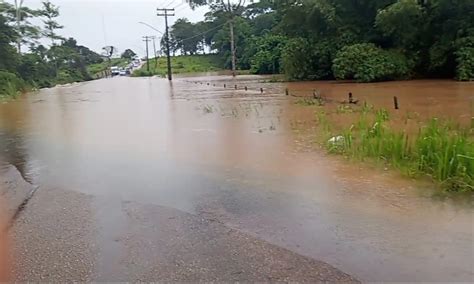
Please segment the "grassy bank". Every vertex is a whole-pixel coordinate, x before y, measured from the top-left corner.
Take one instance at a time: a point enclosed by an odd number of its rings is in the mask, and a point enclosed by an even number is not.
[[[172,70],[173,74],[185,73],[202,72],[209,72],[222,70],[222,65],[220,60],[218,56],[214,55],[189,55],[185,56],[177,56],[171,57],[171,62]],[[167,62],[166,57],[161,57],[156,60],[154,58],[150,60],[150,71],[148,72],[146,63],[139,69],[134,72],[133,76],[154,76],[152,75],[165,76],[167,73]]]
[[[76,70],[58,70],[56,77],[50,78],[45,77],[43,78],[37,78],[36,80],[26,81],[22,79],[16,74],[0,70],[0,100],[13,99],[19,96],[23,92],[34,89],[48,87],[52,87],[58,84],[66,84],[68,83],[85,81],[95,77],[94,75],[99,73],[107,69],[109,65],[105,60],[103,63],[88,65],[87,70],[81,73]],[[127,66],[129,62],[125,59],[118,58],[112,60],[111,65],[123,67]]]
[[[391,115],[386,109],[377,109],[369,105],[365,104],[361,106],[339,106],[333,111],[328,111],[328,108],[318,110],[317,115],[318,128],[321,133],[319,142],[325,145],[326,149],[331,153],[343,155],[348,158],[362,161],[369,160],[380,162],[387,166],[395,168],[410,176],[427,176],[449,191],[465,192],[467,191],[474,192],[474,118],[469,126],[459,124],[435,118],[423,121],[419,120],[411,113]],[[319,105],[318,101],[313,105]],[[302,103],[306,105],[312,104]]]

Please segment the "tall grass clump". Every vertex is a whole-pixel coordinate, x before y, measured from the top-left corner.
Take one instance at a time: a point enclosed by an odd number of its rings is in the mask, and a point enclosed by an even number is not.
[[[25,87],[23,80],[19,79],[15,74],[3,71],[0,70],[0,98],[16,98]]]
[[[428,174],[437,180],[448,186],[452,190],[460,191],[469,190],[474,190],[473,176],[474,172],[474,144],[467,130],[457,128],[445,123],[440,123],[438,119],[433,119],[427,126],[422,128],[415,142],[416,156],[416,162],[420,171]]]
[[[442,122],[438,119],[433,119],[420,128],[418,132],[408,133],[404,130],[398,130],[392,127],[389,122],[390,118],[388,111],[381,109],[370,112],[365,108],[360,111],[358,119],[349,127],[345,128],[336,136],[327,142],[329,152],[342,154],[348,157],[362,160],[366,158],[372,158],[382,161],[411,175],[427,175],[444,186],[449,191],[474,191],[474,143],[472,137],[471,129],[466,129],[449,122]]]

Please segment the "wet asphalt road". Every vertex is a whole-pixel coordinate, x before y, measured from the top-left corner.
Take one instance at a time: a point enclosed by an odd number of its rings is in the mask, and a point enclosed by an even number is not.
[[[315,119],[311,111],[307,115],[275,87],[267,87],[264,95],[258,94],[259,77],[244,77],[236,83],[249,85],[249,91],[226,89],[187,82],[194,80],[226,80],[228,86],[234,86],[228,77],[178,79],[170,86],[166,80],[118,78],[49,89],[0,107],[0,141],[9,141],[2,156],[22,174],[9,173],[12,179],[22,177],[40,188],[16,221],[11,233],[14,241],[15,275],[19,281],[294,281],[302,282],[341,281],[473,281],[472,261],[473,255],[472,208],[419,195],[413,183],[383,172],[342,165],[313,151],[303,152],[304,144],[292,128],[295,121]]]
[[[17,281],[52,281],[57,282],[74,281],[225,281],[318,282],[322,281],[353,282],[357,280],[327,264],[295,253],[226,226],[217,220],[204,218],[166,207],[118,200],[104,200],[76,192],[50,188],[41,188],[16,221],[11,234],[15,244],[15,259],[14,272]],[[116,212],[112,207],[122,209]],[[100,209],[94,212],[98,204]]]

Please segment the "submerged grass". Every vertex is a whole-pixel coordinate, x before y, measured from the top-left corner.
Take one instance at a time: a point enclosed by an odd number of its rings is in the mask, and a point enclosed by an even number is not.
[[[365,105],[358,110],[357,118],[348,126],[337,129],[333,128],[324,112],[318,113],[317,119],[327,138],[332,137],[326,144],[328,151],[332,153],[342,154],[347,157],[362,160],[369,158],[376,159],[401,170],[411,176],[427,175],[442,185],[446,190],[459,192],[466,191],[474,192],[474,146],[472,126],[469,128],[435,118],[424,124],[416,131],[399,130],[391,124],[389,112],[383,109],[375,109],[371,106]],[[336,111],[337,115],[341,115],[341,111]]]
[[[294,103],[296,104],[304,106],[320,106],[324,105],[324,101],[322,99],[318,98],[312,98],[304,97],[299,99]]]

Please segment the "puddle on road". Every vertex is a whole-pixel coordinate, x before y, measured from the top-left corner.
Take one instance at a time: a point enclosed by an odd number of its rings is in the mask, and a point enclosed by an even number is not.
[[[327,82],[279,83],[266,83],[270,78],[262,76],[243,76],[235,81],[229,76],[179,77],[173,83],[157,78],[116,78],[44,90],[0,106],[0,140],[3,159],[19,168],[34,184],[75,190],[96,196],[161,205],[219,220],[231,226],[297,252],[329,263],[363,280],[405,281],[417,279],[427,281],[468,281],[472,279],[472,208],[470,204],[431,198],[430,184],[413,182],[393,173],[357,165],[348,165],[314,150],[309,136],[295,134],[294,123],[311,127],[315,117],[314,108],[298,106],[292,96],[285,96],[285,87],[295,96],[311,95],[315,89],[335,101],[343,101],[350,91],[358,98],[380,107],[391,108],[393,95],[397,95],[403,110],[416,112],[423,116],[448,116],[459,122],[469,121],[472,113],[473,84],[448,81],[417,81],[370,84],[351,84]]]

